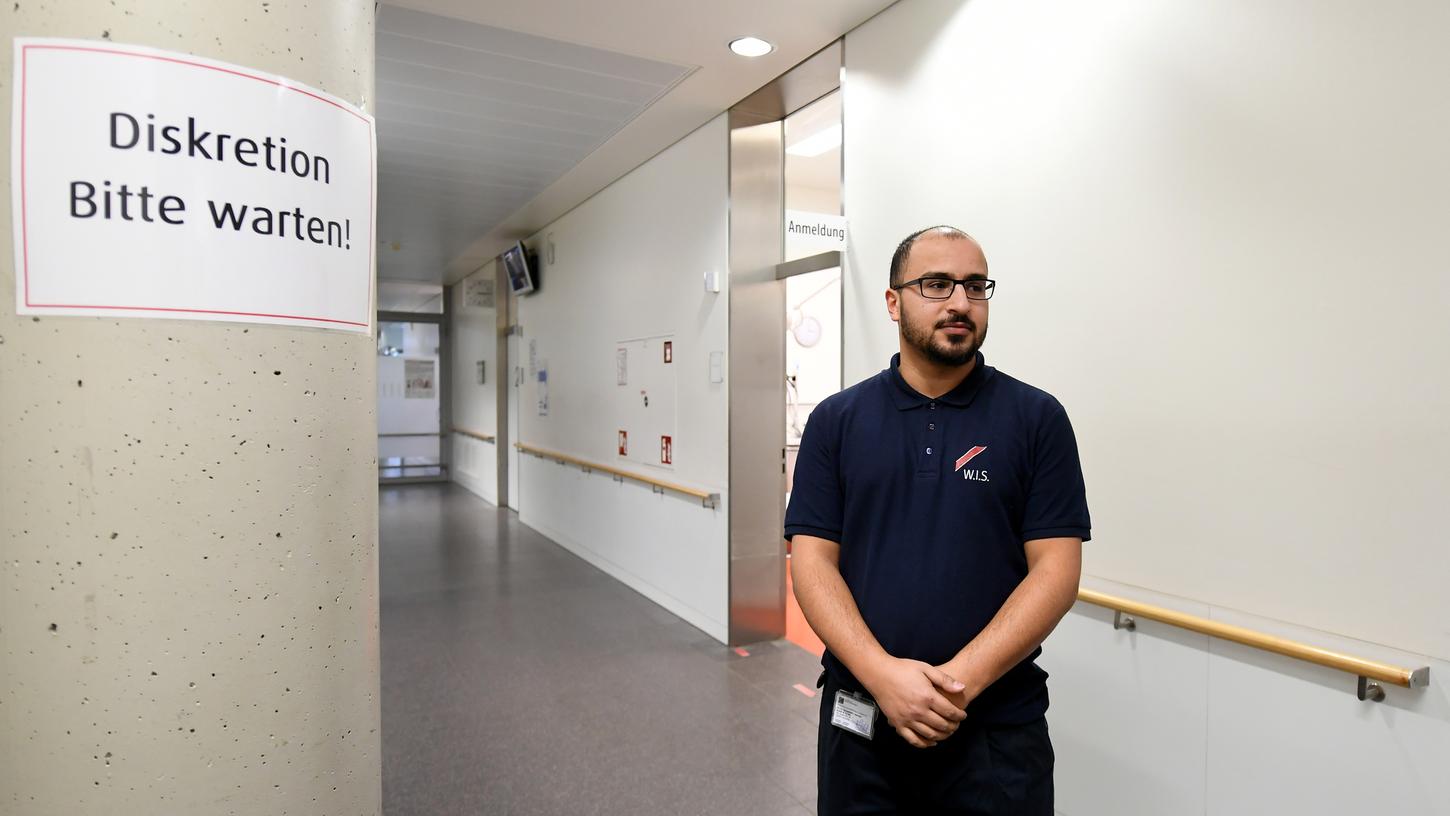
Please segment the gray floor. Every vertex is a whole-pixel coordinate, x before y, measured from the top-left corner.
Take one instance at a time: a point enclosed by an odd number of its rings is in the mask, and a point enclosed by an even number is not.
[[[386,816],[469,814],[762,814],[769,816],[814,813],[816,701],[792,688],[797,682],[813,689],[819,670],[816,657],[784,641],[749,646],[750,657],[740,656],[517,521],[452,484],[382,487],[380,495],[380,546],[384,808]]]

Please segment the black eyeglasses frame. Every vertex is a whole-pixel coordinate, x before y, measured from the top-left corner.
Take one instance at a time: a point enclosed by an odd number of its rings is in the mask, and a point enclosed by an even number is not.
[[[937,275],[929,275],[889,287],[898,291],[914,285],[919,295],[928,300],[949,300],[955,292],[956,285],[961,285],[964,293],[969,300],[978,301],[989,301],[995,292],[995,279],[977,278],[956,279],[944,277]],[[934,297],[926,294],[921,285],[927,281],[950,281],[953,285],[951,292],[943,297]],[[973,297],[967,288],[967,284],[985,284],[986,297]]]

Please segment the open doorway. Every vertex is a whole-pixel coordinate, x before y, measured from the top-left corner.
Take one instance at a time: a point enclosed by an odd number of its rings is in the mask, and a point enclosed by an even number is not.
[[[841,118],[840,91],[835,91],[786,117],[784,124],[784,166],[783,273],[785,277],[785,379],[786,499],[788,503],[801,437],[815,406],[842,388],[842,260],[846,247],[846,222],[842,208],[841,183]],[[824,646],[807,624],[795,600],[790,575],[787,548],[786,639],[819,655]]]

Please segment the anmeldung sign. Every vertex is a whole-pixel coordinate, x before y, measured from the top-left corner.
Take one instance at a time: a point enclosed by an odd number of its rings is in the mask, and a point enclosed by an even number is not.
[[[845,216],[794,210],[785,210],[785,246],[787,259],[792,259],[832,250],[847,251],[848,221]]]
[[[276,75],[183,54],[93,41],[15,38],[12,174],[18,313],[27,314],[98,315],[220,320],[305,326],[371,332],[375,194],[375,130],[373,118],[344,101]]]

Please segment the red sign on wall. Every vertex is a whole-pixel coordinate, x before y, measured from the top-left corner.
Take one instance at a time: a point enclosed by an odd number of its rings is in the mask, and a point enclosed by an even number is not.
[[[672,437],[668,436],[661,436],[661,464],[672,464]]]
[[[628,456],[628,447],[627,432],[621,429],[618,433],[618,455],[623,456]]]

